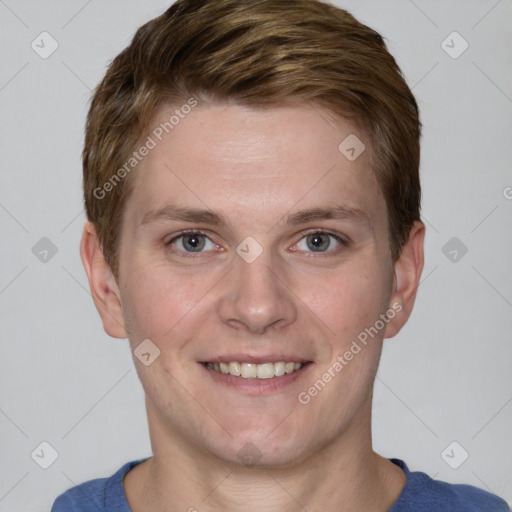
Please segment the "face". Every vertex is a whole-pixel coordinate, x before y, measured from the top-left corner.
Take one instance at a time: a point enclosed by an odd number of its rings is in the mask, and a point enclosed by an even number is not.
[[[325,112],[305,106],[255,110],[238,106],[198,105],[142,160],[133,176],[133,190],[124,212],[120,247],[119,290],[123,324],[133,350],[146,338],[160,355],[147,366],[134,358],[146,394],[150,416],[171,436],[225,460],[259,459],[260,464],[283,465],[302,459],[357,427],[369,427],[368,404],[385,330],[397,330],[398,313],[391,318],[385,316],[390,309],[397,311],[396,278],[389,250],[386,205],[370,165],[371,151],[369,144],[355,161],[337,147],[352,133],[364,142],[366,138],[345,120],[329,118]],[[174,109],[163,109],[153,125],[168,119]]]

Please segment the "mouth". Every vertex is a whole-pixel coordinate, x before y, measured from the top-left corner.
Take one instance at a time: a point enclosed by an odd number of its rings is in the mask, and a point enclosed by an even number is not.
[[[258,363],[234,361],[227,362],[224,361],[220,362],[210,362],[202,363],[210,370],[223,374],[246,379],[258,379],[262,380],[271,379],[275,377],[282,377],[300,371],[308,362],[283,361]]]
[[[275,394],[285,394],[286,390],[292,390],[291,386],[298,386],[299,380],[303,381],[315,365],[314,361],[305,359],[296,354],[256,353],[249,351],[215,356],[208,356],[198,363],[210,380],[208,385],[222,386],[226,389],[249,396],[267,396]]]

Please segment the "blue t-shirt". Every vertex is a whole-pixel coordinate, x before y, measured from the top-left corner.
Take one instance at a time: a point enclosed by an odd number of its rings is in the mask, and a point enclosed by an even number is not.
[[[510,512],[508,505],[504,500],[488,492],[472,486],[463,484],[452,484],[432,479],[423,472],[411,472],[403,461],[396,459],[389,459],[395,464],[402,468],[407,478],[406,483],[400,494],[388,512]],[[123,477],[131,468],[147,459],[143,459],[126,463],[112,477],[92,480],[74,487],[70,489],[57,498],[50,512],[132,512],[127,500],[123,485]]]

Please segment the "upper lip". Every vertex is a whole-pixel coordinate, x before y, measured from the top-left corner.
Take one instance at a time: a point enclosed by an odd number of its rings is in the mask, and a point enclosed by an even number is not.
[[[213,356],[202,361],[203,362],[219,363],[240,362],[256,364],[283,362],[292,362],[303,363],[310,362],[310,360],[304,358],[296,355],[284,354],[257,354],[238,353],[234,354],[227,354],[219,356]]]

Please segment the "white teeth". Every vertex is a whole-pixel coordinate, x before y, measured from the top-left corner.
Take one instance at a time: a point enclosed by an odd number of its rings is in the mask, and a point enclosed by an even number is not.
[[[244,378],[253,378],[257,377],[257,366],[256,364],[246,363],[242,363],[241,368],[241,376]]]
[[[278,363],[274,363],[275,372],[275,376],[281,376],[285,374],[285,363],[283,362],[276,362]]]
[[[269,362],[260,364],[232,362],[227,363],[223,362],[219,363],[211,363],[207,362],[206,366],[211,369],[225,374],[229,374],[235,376],[239,376],[243,378],[250,378],[267,379],[281,376],[292,373],[302,368],[303,364],[295,362],[279,362],[273,363]]]
[[[265,364],[261,364],[257,365],[257,377],[260,379],[266,379],[274,377],[275,371],[274,364],[272,363],[263,363]]]
[[[240,363],[236,362],[230,362],[229,365],[229,373],[232,375],[237,376],[241,376],[241,367]]]

